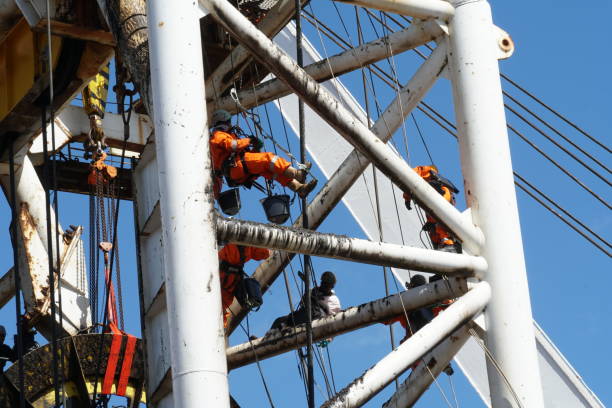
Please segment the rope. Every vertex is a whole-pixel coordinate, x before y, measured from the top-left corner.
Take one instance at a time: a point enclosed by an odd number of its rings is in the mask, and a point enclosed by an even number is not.
[[[500,72],[500,76],[507,81],[520,90],[525,94],[537,102],[560,119],[575,129],[596,144],[609,153],[612,153],[611,149],[585,131],[559,113],[541,100],[504,74]]]

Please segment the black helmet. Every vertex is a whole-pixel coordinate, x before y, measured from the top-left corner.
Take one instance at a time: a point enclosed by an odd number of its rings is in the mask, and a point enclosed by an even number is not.
[[[427,282],[426,278],[422,275],[418,274],[414,274],[416,275],[413,275],[410,281],[410,287],[413,288],[420,286],[425,285]]]
[[[336,278],[333,272],[329,271],[325,271],[321,276],[321,286],[327,286],[334,287],[336,283]]]

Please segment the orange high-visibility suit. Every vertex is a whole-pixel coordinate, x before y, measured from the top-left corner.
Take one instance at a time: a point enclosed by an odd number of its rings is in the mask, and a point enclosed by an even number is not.
[[[276,179],[281,185],[286,186],[293,180],[283,175],[290,166],[290,163],[275,154],[268,152],[252,152],[246,151],[249,147],[251,142],[249,138],[240,138],[235,134],[218,128],[213,130],[210,140],[210,147],[213,167],[217,175],[223,174],[223,166],[225,161],[229,158],[232,153],[238,153],[235,158],[229,171],[230,178],[237,184],[241,184],[259,176],[263,176],[267,179]],[[219,183],[218,187],[220,190],[220,176],[215,183]]]
[[[222,302],[222,309],[224,312],[224,324],[226,323],[229,312],[224,311],[232,304],[234,297],[234,292],[238,284],[242,278],[242,271],[244,264],[250,260],[262,260],[270,257],[270,252],[268,249],[245,246],[240,246],[233,244],[226,244],[218,253],[220,264],[220,275]]]
[[[441,247],[454,245],[454,241],[451,237],[450,232],[443,227],[434,217],[427,213],[427,223],[430,227],[428,231],[432,243],[436,249]],[[432,171],[436,172],[436,169],[432,166],[418,166],[413,169],[426,181],[432,180]],[[441,186],[443,193],[443,197],[449,202],[454,205],[455,203],[454,197],[449,188],[445,186]],[[403,194],[405,201],[409,202],[411,199],[411,194],[407,192]]]

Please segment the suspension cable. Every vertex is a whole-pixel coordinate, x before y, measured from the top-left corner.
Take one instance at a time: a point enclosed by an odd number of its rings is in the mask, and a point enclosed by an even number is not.
[[[612,153],[612,150],[594,137],[566,118],[554,109],[535,96],[535,95],[528,91],[513,80],[509,78],[506,74],[500,73],[500,76],[514,86],[520,90],[528,96],[537,102],[564,122],[572,127],[585,136],[593,142],[609,153]]]

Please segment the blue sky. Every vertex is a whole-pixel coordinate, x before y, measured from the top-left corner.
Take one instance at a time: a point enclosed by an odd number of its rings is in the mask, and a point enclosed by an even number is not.
[[[610,2],[520,1],[511,2],[491,1],[496,24],[510,33],[517,47],[512,59],[501,62],[502,71],[604,142],[610,144],[611,117],[609,99],[612,85],[606,74],[612,61],[601,44],[609,36],[606,17],[612,12]],[[534,317],[605,405],[612,404],[612,392],[609,387],[609,368],[612,358],[609,341],[612,335],[609,319],[612,309],[607,297],[612,278],[609,258],[568,228],[523,193],[517,192]],[[612,216],[608,210],[511,134],[511,144],[515,169],[605,237],[609,237]],[[376,325],[335,339],[330,346],[335,388],[339,390],[390,351],[387,326]],[[332,270],[338,275],[337,292],[344,306],[355,305],[384,296],[382,268],[314,258],[315,273]],[[295,352],[262,361],[262,369],[276,407],[306,406],[304,389],[298,374]],[[120,240],[127,330],[136,334],[140,333],[137,297],[132,203],[121,204]],[[462,185],[456,142],[419,112],[416,117],[436,163],[456,184]],[[256,366],[240,368],[229,375],[232,394],[244,407],[269,407]],[[265,297],[265,305],[248,320],[252,334],[263,335],[275,317],[289,311],[283,281],[279,278]],[[535,133],[508,114],[508,120],[605,198],[610,199],[610,188],[579,167]],[[63,225],[78,224],[87,227],[87,197],[60,194],[60,220]],[[365,237],[344,206],[339,206],[321,227],[321,231],[338,232],[351,236]],[[424,99],[452,119],[452,108],[448,81],[442,80]],[[416,406],[447,406],[443,396],[453,401],[450,381],[443,375],[438,382],[443,392],[433,386]],[[0,225],[6,245],[1,245],[0,270],[7,270],[12,264],[8,233],[9,212],[6,201],[1,200]],[[459,406],[482,406],[477,396],[460,373],[452,377]],[[412,124],[406,123],[411,165],[429,161]],[[258,202],[262,193],[244,192],[242,218],[263,221],[263,212]],[[313,2],[315,14],[341,34],[344,30],[332,6],[327,2]],[[609,156],[570,128],[554,120],[556,127],[609,165]],[[411,53],[396,59],[400,82],[405,82],[417,68],[420,59]],[[9,343],[14,330],[14,305],[12,301],[0,311],[0,319],[7,327]],[[342,81],[363,101],[360,73],[345,76]],[[337,4],[355,41],[353,8],[346,5]],[[394,95],[375,80],[377,95],[383,109]],[[272,124],[275,136],[284,142],[282,125],[272,108]],[[317,405],[326,399],[325,384],[319,369],[315,368],[321,391],[317,391]],[[393,391],[391,385],[366,406],[380,406]],[[244,342],[245,335],[239,328],[230,340],[231,345]],[[304,22],[306,34],[319,47],[318,35]],[[375,37],[361,16],[366,39]],[[551,115],[529,103],[543,117],[552,121]],[[519,92],[504,82],[504,88],[518,97]],[[331,55],[339,50],[326,42],[327,52]],[[297,153],[295,138],[290,135],[292,151]],[[294,303],[299,296],[297,288],[292,284]],[[396,140],[400,151],[404,151],[400,134]],[[292,264],[295,272],[302,269],[297,261]],[[461,198],[457,206],[465,207]],[[398,328],[395,337],[402,338]]]

